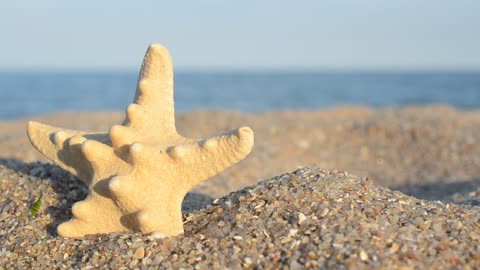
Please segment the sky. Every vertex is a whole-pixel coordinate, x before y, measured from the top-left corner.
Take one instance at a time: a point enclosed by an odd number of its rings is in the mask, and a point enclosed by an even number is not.
[[[367,0],[307,0],[303,1],[257,0],[227,1],[223,0],[187,1],[92,1],[6,1],[0,0],[0,70],[137,70],[148,45],[154,42],[167,46],[172,54],[176,68],[189,70],[258,69],[314,70],[320,69],[387,70],[480,70],[480,0],[445,1],[441,0],[401,1]]]

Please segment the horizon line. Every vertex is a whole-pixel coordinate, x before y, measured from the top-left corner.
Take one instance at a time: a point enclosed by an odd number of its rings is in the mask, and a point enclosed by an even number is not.
[[[175,68],[175,72],[186,73],[280,73],[284,72],[293,73],[429,73],[433,72],[440,73],[476,73],[480,72],[480,67],[388,67],[383,67],[183,67]],[[43,68],[39,67],[31,68],[14,68],[0,67],[0,73],[108,73],[114,72],[117,73],[139,73],[138,68],[133,68],[127,67],[123,68],[111,67],[103,67],[97,68],[91,67],[65,68],[59,67],[53,68],[47,67]]]

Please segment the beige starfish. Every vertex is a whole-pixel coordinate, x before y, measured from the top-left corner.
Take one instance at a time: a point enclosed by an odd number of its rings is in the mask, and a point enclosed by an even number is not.
[[[137,231],[145,233],[157,232],[166,236],[171,236],[183,233],[181,206],[184,197],[188,191],[201,182],[243,159],[251,151],[254,141],[253,131],[248,127],[243,127],[218,136],[203,140],[185,138],[178,134],[175,127],[173,89],[173,69],[169,52],[162,45],[153,44],[147,50],[140,73],[134,102],[128,106],[125,121],[120,125],[114,125],[107,133],[97,133],[63,129],[34,122],[28,123],[28,136],[34,147],[59,166],[82,179],[89,187],[89,194],[85,200],[75,203],[72,208],[73,218],[57,227],[59,235],[66,237],[80,237],[90,234]]]

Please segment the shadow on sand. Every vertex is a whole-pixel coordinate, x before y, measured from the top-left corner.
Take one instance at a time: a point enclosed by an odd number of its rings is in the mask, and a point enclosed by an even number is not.
[[[458,204],[462,204],[476,206],[480,206],[480,179],[475,179],[459,181],[446,181],[442,180],[430,183],[417,184],[411,183],[398,186],[394,186],[388,187],[393,190],[397,190],[408,195],[424,200],[448,202],[453,202]],[[475,192],[474,196],[472,196],[471,192]]]

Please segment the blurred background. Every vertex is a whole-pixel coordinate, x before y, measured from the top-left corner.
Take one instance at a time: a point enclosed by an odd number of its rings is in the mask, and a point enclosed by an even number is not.
[[[150,43],[157,42],[167,46],[172,54],[175,68],[176,110],[185,111],[201,108],[238,110],[251,112],[287,109],[320,109],[352,104],[379,107],[397,107],[414,104],[448,104],[460,109],[480,108],[480,2],[471,0],[459,1],[312,1],[258,1],[246,0],[233,4],[222,1],[185,2],[181,1],[144,1],[140,2],[96,1],[67,2],[63,1],[3,1],[0,6],[0,121],[62,111],[96,111],[123,110],[133,98],[137,75],[145,51]]]

